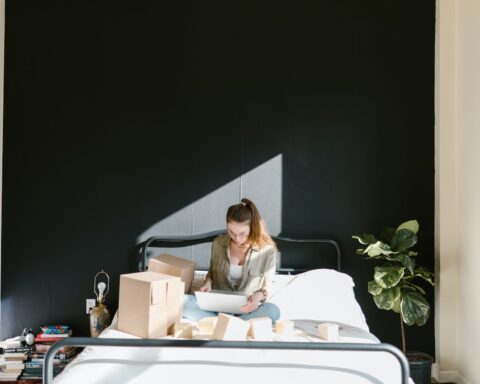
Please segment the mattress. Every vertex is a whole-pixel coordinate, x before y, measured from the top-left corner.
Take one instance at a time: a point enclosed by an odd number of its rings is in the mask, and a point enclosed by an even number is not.
[[[98,384],[102,383],[129,384],[138,384],[159,382],[209,384],[217,380],[233,383],[257,382],[288,383],[370,384],[393,383],[402,383],[401,366],[396,357],[390,353],[381,351],[308,350],[276,349],[226,349],[199,347],[104,347],[96,346],[87,348],[55,378],[54,384]],[[325,343],[318,335],[317,327],[320,322],[339,323],[339,336],[335,343],[351,343],[362,345],[378,344],[379,340],[369,330],[363,313],[355,298],[353,290],[354,284],[350,276],[333,270],[319,269],[292,277],[277,276],[268,300],[280,307],[281,317],[295,322],[295,333],[291,338],[275,334],[273,341],[290,342]],[[118,329],[115,315],[114,321],[99,337],[109,339],[138,339],[138,337],[123,332]],[[251,341],[252,347],[257,341]]]
[[[152,383],[161,380],[167,383],[210,383],[214,380],[224,380],[230,383],[243,383],[247,380],[257,382],[271,380],[275,383],[316,383],[321,382],[337,384],[401,383],[401,372],[399,363],[394,356],[386,352],[358,351],[292,350],[228,349],[204,348],[200,347],[190,348],[161,347],[163,348],[88,347],[54,379],[54,384],[107,383],[129,384]],[[368,331],[340,323],[338,343],[378,343],[378,339]],[[295,320],[295,335],[287,341],[307,341],[313,343],[324,343],[316,334],[317,321],[309,320]],[[109,327],[101,334],[100,338],[117,338],[128,339],[136,337],[120,331],[114,327]]]

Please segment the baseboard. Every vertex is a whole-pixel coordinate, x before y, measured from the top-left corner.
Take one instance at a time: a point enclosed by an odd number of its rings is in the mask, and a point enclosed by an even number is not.
[[[457,384],[473,384],[470,382],[464,377],[456,371],[440,371],[439,367],[437,363],[433,363],[435,364],[432,364],[432,377],[437,381],[440,383],[453,382]]]

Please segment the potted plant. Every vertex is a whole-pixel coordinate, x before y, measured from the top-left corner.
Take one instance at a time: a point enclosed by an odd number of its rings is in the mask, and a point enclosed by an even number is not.
[[[419,230],[419,223],[415,220],[409,220],[396,228],[386,228],[377,238],[371,234],[362,233],[353,235],[365,248],[357,249],[357,254],[366,255],[370,259],[384,261],[379,265],[375,266],[373,280],[368,282],[368,290],[378,308],[385,310],[391,310],[399,314],[400,318],[403,351],[410,363],[411,376],[417,384],[430,383],[431,379],[431,365],[434,359],[427,354],[407,352],[405,336],[404,324],[421,326],[425,324],[429,317],[431,307],[425,297],[425,289],[418,285],[418,281],[424,281],[434,286],[434,274],[424,267],[416,264],[417,252],[411,250],[417,242],[417,234]]]

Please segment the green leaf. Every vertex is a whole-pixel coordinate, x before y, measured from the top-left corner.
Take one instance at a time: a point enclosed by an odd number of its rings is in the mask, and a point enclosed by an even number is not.
[[[400,294],[394,301],[393,305],[392,310],[397,313],[400,313],[401,309],[401,307],[402,295]]]
[[[386,310],[393,310],[395,303],[399,299],[401,295],[401,291],[399,287],[394,287],[389,289],[383,290],[380,294],[373,297],[374,301],[378,308]]]
[[[420,292],[421,294],[425,295],[425,290],[421,287],[417,285],[410,282],[404,280],[403,285],[402,283],[402,288],[406,288],[410,290],[416,290]]]
[[[388,255],[394,253],[390,250],[390,246],[379,241],[375,242],[377,243],[371,244],[365,249],[365,253],[366,253],[371,257],[376,257],[382,255]]]
[[[356,253],[360,255],[363,255],[365,253],[365,249],[360,248],[356,250]]]
[[[396,286],[404,275],[405,267],[396,265],[385,265],[383,266],[379,266],[375,267],[374,279],[380,287],[385,288],[390,288]]]
[[[392,227],[388,227],[384,229],[379,236],[378,235],[380,241],[385,242],[383,243],[391,244],[393,238],[396,232],[396,228]]]
[[[415,270],[414,276],[419,277],[430,283],[433,287],[435,285],[434,282],[434,274],[424,267],[422,267],[418,266]]]
[[[413,257],[418,255],[418,253],[414,251],[409,251],[408,254],[408,256]]]
[[[355,234],[351,237],[355,239],[356,239],[362,244],[373,244],[377,241],[373,235],[371,234],[362,233],[358,234]]]
[[[408,255],[401,253],[399,254],[391,255],[390,257],[392,260],[400,262],[404,267],[408,269],[411,274],[414,274],[415,262],[415,261],[411,259]]]
[[[419,229],[419,224],[417,220],[411,220],[403,223],[398,226],[397,231],[402,230],[400,229],[405,229],[409,230],[415,234],[418,233]]]
[[[424,325],[428,319],[430,312],[430,307],[423,295],[418,292],[414,291],[409,291],[404,293],[403,298],[401,304],[401,311],[404,322],[408,325],[413,325],[415,324],[419,326]]]
[[[401,252],[407,249],[412,247],[416,244],[417,240],[415,233],[407,229],[401,229],[396,232],[394,237],[393,237],[391,245],[391,249],[396,252]]]
[[[376,282],[376,281],[373,280],[368,282],[368,292],[374,296],[375,296],[381,293],[383,289],[383,288],[379,286]]]

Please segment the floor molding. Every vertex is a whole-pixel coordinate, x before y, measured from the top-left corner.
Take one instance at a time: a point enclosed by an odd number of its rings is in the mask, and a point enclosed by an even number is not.
[[[440,371],[438,364],[434,363],[432,366],[432,377],[440,383],[449,383],[453,382],[457,384],[473,384],[470,382],[464,377],[456,371]]]

